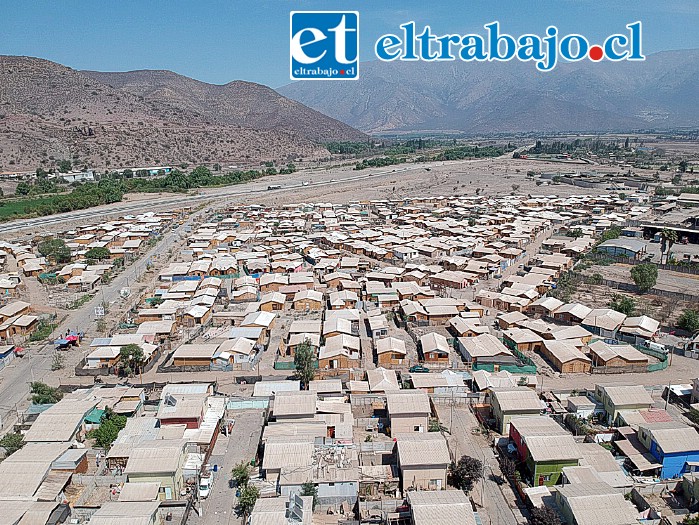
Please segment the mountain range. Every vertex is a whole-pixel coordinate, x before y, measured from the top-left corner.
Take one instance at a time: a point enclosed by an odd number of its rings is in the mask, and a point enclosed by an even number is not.
[[[360,80],[331,82],[301,81],[278,88],[280,93],[368,133],[392,133],[423,131],[455,131],[475,134],[521,132],[618,131],[696,126],[699,121],[699,99],[695,82],[699,75],[699,50],[678,50],[651,54],[642,62],[579,61],[559,63],[555,69],[546,73],[539,72],[531,62],[403,62],[372,62],[360,63]]]
[[[366,140],[366,135],[349,126],[287,98],[265,86],[248,82],[233,82],[223,85],[206,84],[168,71],[137,71],[121,73],[78,71],[50,61],[30,57],[0,56],[0,171],[11,172],[53,167],[63,158],[95,168],[109,168],[187,163],[219,163],[254,166],[262,161],[273,160],[284,163],[301,158],[317,158],[329,156],[323,142],[337,140]]]

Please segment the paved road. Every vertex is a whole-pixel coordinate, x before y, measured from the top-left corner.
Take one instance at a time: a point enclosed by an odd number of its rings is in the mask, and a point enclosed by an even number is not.
[[[95,296],[79,309],[71,312],[54,332],[51,341],[68,330],[87,332],[95,319],[95,307],[103,302],[114,305],[124,300],[120,295],[120,289],[126,288],[145,272],[149,263],[157,257],[166,253],[169,248],[179,240],[184,228],[192,223],[201,214],[195,214],[179,228],[164,235],[158,243],[114,278],[109,285],[102,285]],[[46,344],[37,351],[33,350],[21,359],[16,359],[0,372],[0,428],[3,432],[16,414],[25,405],[30,393],[29,381],[41,381],[52,383],[47,379],[50,373],[54,352],[52,344]],[[72,350],[64,356],[66,369],[73,367],[87,351],[90,338],[79,350]]]

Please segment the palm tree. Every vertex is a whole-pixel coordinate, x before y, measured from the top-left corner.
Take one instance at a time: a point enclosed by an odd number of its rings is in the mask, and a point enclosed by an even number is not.
[[[666,228],[663,228],[660,233],[661,239],[661,265],[664,252],[666,254],[665,263],[667,264],[669,260],[670,251],[673,244],[677,242],[678,238],[677,232],[674,230]]]

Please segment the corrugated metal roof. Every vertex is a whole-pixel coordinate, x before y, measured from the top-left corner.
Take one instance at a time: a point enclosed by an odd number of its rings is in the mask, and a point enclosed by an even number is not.
[[[429,398],[426,392],[419,390],[413,391],[403,391],[393,392],[387,395],[387,400],[388,412],[391,417],[404,414],[423,414],[427,415],[431,413]]]
[[[451,459],[446,439],[439,433],[434,433],[425,432],[421,433],[399,434],[396,438],[396,442],[399,460],[401,467],[411,466],[444,465],[448,465],[451,461]]]
[[[441,491],[408,491],[407,500],[410,505],[414,525],[476,525],[476,521],[469,498],[462,490],[443,490]]]

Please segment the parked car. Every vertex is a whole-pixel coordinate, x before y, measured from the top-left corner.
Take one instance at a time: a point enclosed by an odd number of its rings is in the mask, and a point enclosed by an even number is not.
[[[413,365],[413,366],[409,368],[409,372],[412,373],[429,373],[430,369],[422,365]]]

